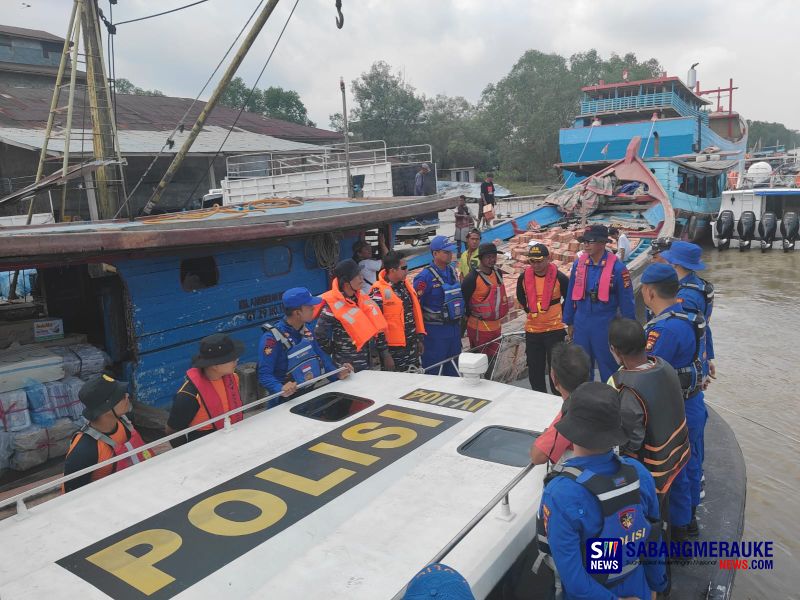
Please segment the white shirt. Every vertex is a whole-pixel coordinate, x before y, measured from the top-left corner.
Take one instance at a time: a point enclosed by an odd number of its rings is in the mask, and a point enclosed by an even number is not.
[[[629,259],[631,252],[631,246],[630,242],[627,237],[624,233],[620,232],[619,237],[617,241],[617,255],[621,260],[623,257],[622,252],[620,252],[624,250],[624,257]]]
[[[382,260],[365,259],[358,262],[364,281],[362,285],[362,292],[368,294],[372,286],[377,279],[378,272],[382,269]]]

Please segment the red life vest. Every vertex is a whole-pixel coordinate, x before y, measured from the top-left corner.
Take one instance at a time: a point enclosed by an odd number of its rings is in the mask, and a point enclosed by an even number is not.
[[[470,299],[469,308],[470,315],[484,321],[496,321],[502,319],[508,312],[509,308],[507,294],[505,288],[502,283],[502,278],[499,271],[495,268],[494,273],[497,279],[497,283],[492,283],[486,275],[479,270],[475,271],[485,284],[486,294],[482,299],[476,299],[477,287]]]
[[[222,379],[227,394],[227,409],[212,383],[203,373],[201,369],[191,368],[186,373],[187,377],[194,385],[198,392],[197,399],[200,407],[189,425],[190,427],[207,421],[224,413],[242,406],[238,385],[238,379],[235,374],[225,375]],[[201,430],[220,429],[224,428],[224,421],[220,420],[206,426]],[[242,421],[244,415],[240,412],[230,416],[231,423],[236,423]]]
[[[320,296],[326,303],[336,319],[340,322],[351,339],[357,351],[360,351],[362,347],[380,332],[385,332],[387,328],[387,322],[377,305],[367,296],[359,290],[356,291],[356,304],[351,300],[347,300],[339,289],[338,282],[334,277],[332,284],[332,289]],[[319,313],[323,305],[319,304],[314,312],[316,317]]]
[[[538,299],[536,289],[535,274],[532,266],[528,266],[524,273],[524,286],[529,312],[536,315],[540,312],[546,312],[550,307],[552,303],[552,297],[557,277],[558,269],[554,264],[550,263],[547,268],[544,282],[542,298]],[[558,302],[561,302],[559,297]]]
[[[605,263],[601,274],[598,291],[598,299],[603,302],[608,302],[610,298],[610,292],[614,266],[617,259],[615,254],[605,251],[604,257]],[[571,300],[575,301],[579,301],[584,298],[586,291],[586,277],[587,267],[591,261],[590,256],[582,257],[577,261],[575,281],[573,288]]]
[[[380,292],[383,304],[383,315],[387,323],[386,338],[388,346],[403,347],[406,343],[403,300],[392,290],[392,285],[385,278],[386,273],[383,269],[379,274],[378,278],[372,288]],[[417,333],[425,334],[424,322],[421,308],[417,293],[406,278],[404,283],[412,302],[415,325]]]

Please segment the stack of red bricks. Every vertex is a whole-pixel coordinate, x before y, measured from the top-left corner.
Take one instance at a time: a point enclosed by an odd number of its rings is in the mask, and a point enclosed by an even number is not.
[[[508,251],[511,255],[514,271],[519,274],[528,264],[528,251],[530,242],[535,241],[545,244],[548,248],[553,263],[563,272],[568,273],[580,247],[580,243],[577,239],[581,230],[573,229],[554,228],[546,231],[529,231],[514,236],[509,242]]]

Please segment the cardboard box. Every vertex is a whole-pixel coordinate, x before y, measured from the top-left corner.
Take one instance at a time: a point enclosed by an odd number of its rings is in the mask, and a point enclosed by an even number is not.
[[[34,335],[34,341],[37,342],[64,338],[63,319],[42,319],[34,321],[33,325]]]

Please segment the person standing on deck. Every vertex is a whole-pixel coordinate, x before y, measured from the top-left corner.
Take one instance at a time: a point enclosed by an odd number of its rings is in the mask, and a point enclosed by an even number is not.
[[[281,392],[282,398],[270,401],[268,409],[298,395],[298,385],[304,382],[318,377],[326,372],[333,372],[337,368],[330,357],[320,346],[307,326],[313,319],[314,307],[322,303],[321,299],[312,295],[307,288],[298,287],[287,290],[283,295],[282,300],[285,316],[274,324],[268,323],[263,326],[265,332],[259,343],[258,380],[269,396]],[[331,377],[331,381],[346,378],[349,374],[349,369]]]
[[[413,285],[421,304],[426,335],[424,351],[422,357],[422,367],[426,368],[450,358],[457,358],[462,349],[461,340],[461,320],[465,313],[464,301],[456,272],[451,264],[455,247],[446,236],[436,236],[432,241],[430,246],[434,261],[418,273],[414,280]],[[452,363],[448,362],[442,366],[441,374],[451,376],[459,376]],[[439,368],[437,367],[431,374],[439,374]]]
[[[387,323],[386,338],[388,349],[394,363],[394,370],[404,372],[420,366],[420,357],[424,348],[425,327],[419,298],[407,278],[408,266],[406,261],[399,253],[391,251],[384,258],[384,269],[379,274],[378,279],[372,288],[370,297],[381,309]]]
[[[200,343],[199,352],[192,360],[192,366],[186,373],[186,379],[178,391],[173,401],[165,430],[169,434],[204,422],[242,406],[239,391],[239,380],[235,370],[239,358],[244,352],[244,344],[220,332],[203,338]],[[202,427],[170,442],[174,448],[223,428],[224,422],[220,420]],[[242,421],[242,413],[236,413],[230,417],[232,423]]]
[[[563,322],[567,325],[568,337],[584,348],[599,369],[602,382],[607,380],[618,367],[608,347],[608,328],[612,319],[619,315],[635,320],[635,308],[633,290],[629,271],[617,257],[605,248],[609,240],[607,227],[602,225],[590,225],[579,240],[583,242],[586,254],[575,260],[572,266],[567,296],[563,309]]]
[[[625,233],[614,227],[609,227],[609,237],[617,242],[617,250],[616,254],[618,259],[624,263],[630,256],[631,252],[631,245],[629,240]]]
[[[486,229],[490,228],[494,217],[486,219],[487,213],[494,215],[495,197],[495,188],[493,182],[493,174],[489,173],[481,184],[480,192],[479,213],[478,227],[480,230],[481,221],[484,221]]]
[[[368,295],[372,286],[377,279],[377,274],[383,267],[381,260],[373,258],[373,247],[364,240],[359,240],[353,244],[353,259],[359,266],[364,281],[361,291]],[[385,256],[388,250],[382,231],[378,234],[379,252],[381,257]]]
[[[567,411],[555,426],[558,433],[573,442],[573,456],[554,467],[545,479],[545,486],[537,516],[537,536],[540,555],[533,569],[538,571],[543,562],[556,573],[556,598],[560,584],[565,599],[650,599],[651,593],[665,590],[668,582],[664,561],[653,560],[640,565],[638,558],[629,556],[623,546],[618,556],[621,560],[621,573],[589,574],[584,556],[589,538],[611,538],[630,541],[634,533],[644,542],[659,542],[661,529],[658,501],[653,477],[642,464],[634,459],[615,455],[613,448],[625,442],[627,437],[621,426],[619,399],[616,391],[608,385],[597,382],[588,382],[580,386],[571,394]]]
[[[105,374],[92,377],[80,388],[78,395],[85,407],[82,414],[88,423],[73,435],[66,455],[64,466],[64,476],[69,475],[145,445],[141,437],[126,416],[131,409],[127,382],[118,381]],[[71,491],[137,463],[152,457],[152,451],[146,451],[66,482],[62,486],[62,494]]]
[[[536,243],[529,247],[528,256],[530,264],[520,275],[517,282],[516,295],[518,301],[527,314],[525,327],[526,349],[529,382],[533,390],[546,393],[547,389],[545,380],[550,362],[553,347],[564,340],[566,332],[562,319],[562,304],[566,302],[569,278],[558,270],[551,262],[547,245]],[[552,378],[550,378],[551,393],[558,394]]]
[[[458,199],[458,204],[455,210],[455,233],[454,238],[456,242],[457,250],[457,256],[460,260],[461,255],[462,241],[466,247],[468,236],[474,220],[470,211],[466,204],[466,197],[462,195]]]
[[[393,361],[388,351],[384,334],[387,324],[378,306],[365,294],[361,292],[363,280],[359,267],[353,260],[348,259],[338,263],[334,269],[331,289],[320,296],[323,302],[315,307],[314,317],[318,319],[315,331],[315,336],[321,348],[330,355],[335,363],[339,365],[350,364],[355,372],[371,369],[371,346],[377,351],[387,370],[394,370]]]
[[[685,311],[678,299],[679,283],[677,273],[670,265],[655,263],[648,266],[642,275],[642,299],[655,316],[646,325],[647,340],[646,351],[665,360],[677,371],[680,381],[689,436],[691,455],[685,469],[688,481],[689,495],[678,487],[679,481],[675,481],[670,492],[670,518],[672,525],[672,540],[679,540],[699,534],[695,513],[700,500],[703,454],[703,436],[707,415],[703,392],[703,365],[705,350],[705,321],[700,313]]]
[[[425,180],[426,176],[430,173],[431,169],[428,163],[423,163],[415,177],[414,196],[425,196]]]
[[[501,272],[495,267],[498,251],[494,243],[480,244],[478,254],[479,266],[465,277],[461,285],[462,294],[467,308],[467,333],[471,348],[482,346],[481,352],[490,357],[496,356],[499,349],[499,342],[489,343],[500,338],[503,317],[509,312],[508,300]]]
[[[459,280],[462,281],[473,269],[477,269],[479,264],[478,255],[478,251],[481,240],[481,232],[477,229],[471,229],[467,235],[466,240],[466,249],[460,256],[458,263],[458,268]]]

